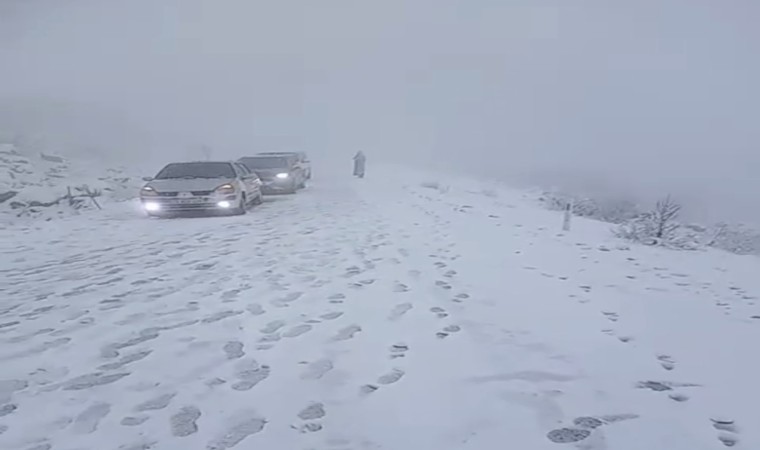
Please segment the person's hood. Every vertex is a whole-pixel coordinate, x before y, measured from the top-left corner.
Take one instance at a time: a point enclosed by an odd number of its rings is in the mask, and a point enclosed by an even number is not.
[[[235,179],[227,178],[182,178],[178,179],[167,179],[153,180],[146,184],[158,192],[180,192],[203,191],[211,191],[222,185],[233,182]]]

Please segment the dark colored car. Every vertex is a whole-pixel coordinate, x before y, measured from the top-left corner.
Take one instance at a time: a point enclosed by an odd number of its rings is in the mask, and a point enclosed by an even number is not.
[[[306,175],[303,169],[298,162],[298,158],[294,155],[288,154],[280,155],[259,155],[241,158],[237,161],[244,165],[259,176],[262,182],[262,192],[266,194],[287,193],[291,194],[296,193],[298,189],[305,188],[306,182]]]
[[[268,156],[296,156],[297,162],[303,170],[305,174],[305,177],[308,181],[312,176],[312,172],[311,163],[308,156],[305,152],[262,152],[257,155]]]

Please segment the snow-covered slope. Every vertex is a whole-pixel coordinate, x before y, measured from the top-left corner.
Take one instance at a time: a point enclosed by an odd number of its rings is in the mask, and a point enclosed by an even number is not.
[[[312,187],[296,196],[274,197],[244,217],[149,221],[128,208],[0,229],[0,449],[333,449],[557,449],[562,447],[595,450],[758,448],[760,415],[754,397],[760,366],[753,357],[760,334],[758,259],[719,252],[679,252],[627,245],[613,238],[606,224],[576,219],[570,232],[561,233],[561,215],[538,208],[530,195],[447,176],[395,169],[379,172],[372,165],[364,181],[318,171]]]
[[[95,160],[71,160],[58,156],[27,151],[12,144],[0,144],[0,220],[5,221],[26,217],[44,218],[61,217],[73,214],[84,209],[97,209],[95,202],[105,203],[133,198],[139,188],[140,179],[122,167],[111,168]],[[88,188],[90,193],[100,193],[94,202],[85,196]]]

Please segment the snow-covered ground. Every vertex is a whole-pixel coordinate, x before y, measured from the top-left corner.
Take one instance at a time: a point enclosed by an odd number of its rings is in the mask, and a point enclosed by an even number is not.
[[[71,160],[60,156],[41,153],[26,147],[0,142],[0,226],[13,222],[25,221],[29,219],[52,219],[78,214],[86,210],[92,210],[113,201],[122,201],[134,197],[142,182],[138,176],[122,167],[107,167],[102,161],[83,159]],[[85,196],[88,190],[93,194],[97,193],[95,200]]]
[[[760,448],[757,346],[760,339],[759,260],[720,252],[678,252],[646,247],[629,247],[611,237],[608,225],[576,219],[570,232],[561,234],[561,216],[538,208],[527,195],[475,182],[397,170],[375,171],[362,180],[318,172],[311,188],[294,196],[274,197],[243,217],[147,220],[131,204],[50,222],[18,224],[0,230],[0,448],[5,450],[272,449],[294,450],[425,449],[529,450],[571,448],[598,450]]]

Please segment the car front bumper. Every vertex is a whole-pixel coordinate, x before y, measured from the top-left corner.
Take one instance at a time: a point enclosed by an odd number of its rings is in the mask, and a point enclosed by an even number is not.
[[[240,203],[238,195],[220,196],[188,197],[185,198],[173,197],[142,197],[141,202],[144,210],[151,215],[158,215],[176,213],[197,211],[202,212],[221,212],[228,211],[236,207]]]
[[[280,179],[262,180],[262,184],[261,189],[263,194],[273,194],[293,191],[295,181],[291,178],[284,179]]]

